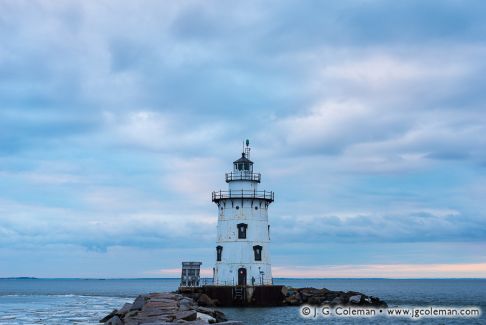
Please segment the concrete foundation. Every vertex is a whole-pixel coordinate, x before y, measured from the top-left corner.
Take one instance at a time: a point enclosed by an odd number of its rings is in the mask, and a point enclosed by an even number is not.
[[[197,288],[180,288],[179,292],[183,294],[206,294],[212,299],[217,301],[217,305],[222,307],[243,306],[265,307],[274,306],[280,306],[284,305],[285,296],[282,292],[283,285],[245,286],[223,286],[207,285]]]

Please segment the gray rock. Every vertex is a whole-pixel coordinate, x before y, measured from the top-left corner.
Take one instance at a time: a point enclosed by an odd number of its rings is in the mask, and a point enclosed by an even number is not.
[[[132,306],[133,305],[129,303],[125,303],[121,309],[119,310],[118,311],[116,314],[122,317],[124,317],[122,316],[129,312]]]
[[[301,302],[304,301],[304,296],[299,292],[297,292],[293,297],[299,301]]]
[[[131,317],[137,316],[136,315],[140,312],[136,310],[133,311],[130,311],[126,313],[124,317],[126,318]]]
[[[214,311],[213,309],[205,307],[199,306],[195,309],[199,312],[204,313],[209,315],[213,315]]]
[[[192,306],[188,305],[182,305],[179,307],[179,311],[187,311],[195,309]]]
[[[194,308],[195,304],[193,300],[189,298],[184,298],[179,301],[179,309],[182,310],[189,310]]]
[[[130,318],[129,319],[125,318],[123,321],[123,324],[128,325],[139,325],[140,322],[138,320]]]
[[[145,303],[145,299],[144,296],[140,295],[135,299],[135,300],[132,305],[130,309],[131,310],[141,310],[143,307]]]
[[[105,321],[105,325],[123,325],[123,323],[119,317],[115,315],[116,316],[114,316],[106,322]]]
[[[225,317],[224,313],[218,310],[214,310],[214,313],[212,315],[216,320],[219,324],[219,322],[223,322],[227,321],[226,317]]]
[[[201,294],[198,300],[198,304],[202,306],[213,307],[214,307],[214,304],[212,300],[209,296],[205,294]]]
[[[117,309],[114,309],[111,313],[106,316],[99,321],[100,323],[104,323],[106,322],[114,316],[115,316],[118,311]]]
[[[282,294],[285,296],[287,296],[288,292],[288,288],[285,286],[283,286],[281,290]]]
[[[291,305],[298,305],[302,302],[298,300],[295,296],[290,296],[292,297],[286,297],[285,299],[285,303]]]
[[[359,304],[361,300],[362,295],[355,295],[350,297],[349,296],[349,301],[350,303]]]
[[[336,297],[331,301],[331,305],[339,305],[343,303],[343,301],[340,297]]]
[[[197,319],[197,312],[193,310],[189,311],[183,311],[176,313],[175,318],[176,316],[176,320],[180,320],[192,321]]]
[[[303,298],[303,299],[308,298],[309,298],[315,295],[314,293],[310,292],[303,291],[302,293],[301,291],[301,294]]]
[[[320,296],[319,298],[318,296],[319,302],[319,304],[328,303],[329,303],[329,300],[325,297]]]
[[[312,297],[308,298],[307,302],[311,305],[316,305],[320,304],[320,300],[319,297]]]
[[[216,323],[216,319],[213,317],[207,314],[203,313],[197,312],[197,319],[199,319],[205,321],[207,323]]]
[[[180,299],[179,302],[180,304],[193,303],[194,303],[194,300],[192,298],[184,297]]]

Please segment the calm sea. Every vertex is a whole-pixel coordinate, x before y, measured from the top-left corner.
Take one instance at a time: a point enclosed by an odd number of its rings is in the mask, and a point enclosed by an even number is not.
[[[83,279],[0,279],[0,325],[9,324],[51,324],[55,325],[78,324],[97,324],[99,319],[115,308],[119,308],[123,303],[132,301],[135,296],[141,293],[176,290],[179,279],[111,279],[107,280]],[[353,290],[382,298],[391,306],[480,306],[484,312],[480,318],[470,319],[423,319],[418,321],[405,318],[388,318],[380,317],[364,319],[342,319],[306,319],[300,318],[298,307],[261,308],[226,308],[222,309],[230,319],[240,320],[248,324],[326,324],[331,322],[335,324],[480,324],[486,324],[486,279],[438,279],[434,280],[410,279],[402,280],[380,279],[275,279],[275,284],[282,284],[298,287],[308,286],[343,291]]]

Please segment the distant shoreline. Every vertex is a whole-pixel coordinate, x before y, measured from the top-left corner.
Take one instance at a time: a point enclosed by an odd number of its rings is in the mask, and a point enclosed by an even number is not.
[[[179,277],[164,277],[126,278],[100,278],[92,277],[94,278],[84,277],[73,277],[49,278],[35,277],[24,276],[20,277],[0,277],[0,280],[179,280]],[[325,279],[330,280],[395,280],[460,280],[486,280],[486,276],[485,278],[344,278],[310,278],[304,277],[300,278],[296,277],[294,278],[273,278],[280,280],[292,279],[303,280],[321,280]],[[212,278],[200,278],[209,280]]]

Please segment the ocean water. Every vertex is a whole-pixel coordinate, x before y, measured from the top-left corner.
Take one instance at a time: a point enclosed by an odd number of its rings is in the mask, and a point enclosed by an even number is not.
[[[355,324],[486,324],[486,279],[408,279],[404,280],[386,279],[275,279],[275,284],[282,284],[298,287],[314,287],[345,291],[352,290],[379,297],[384,300],[391,306],[480,306],[484,312],[480,318],[459,319],[443,318],[413,320],[408,318],[388,318],[384,317],[364,318],[327,318],[305,319],[299,316],[299,307],[258,308],[221,308],[229,318],[242,321],[248,325],[271,324]],[[119,308],[126,302],[130,302],[140,293],[175,290],[179,283],[179,279],[0,279],[0,325],[50,324],[54,325],[81,324],[98,324],[98,320],[115,308]]]

